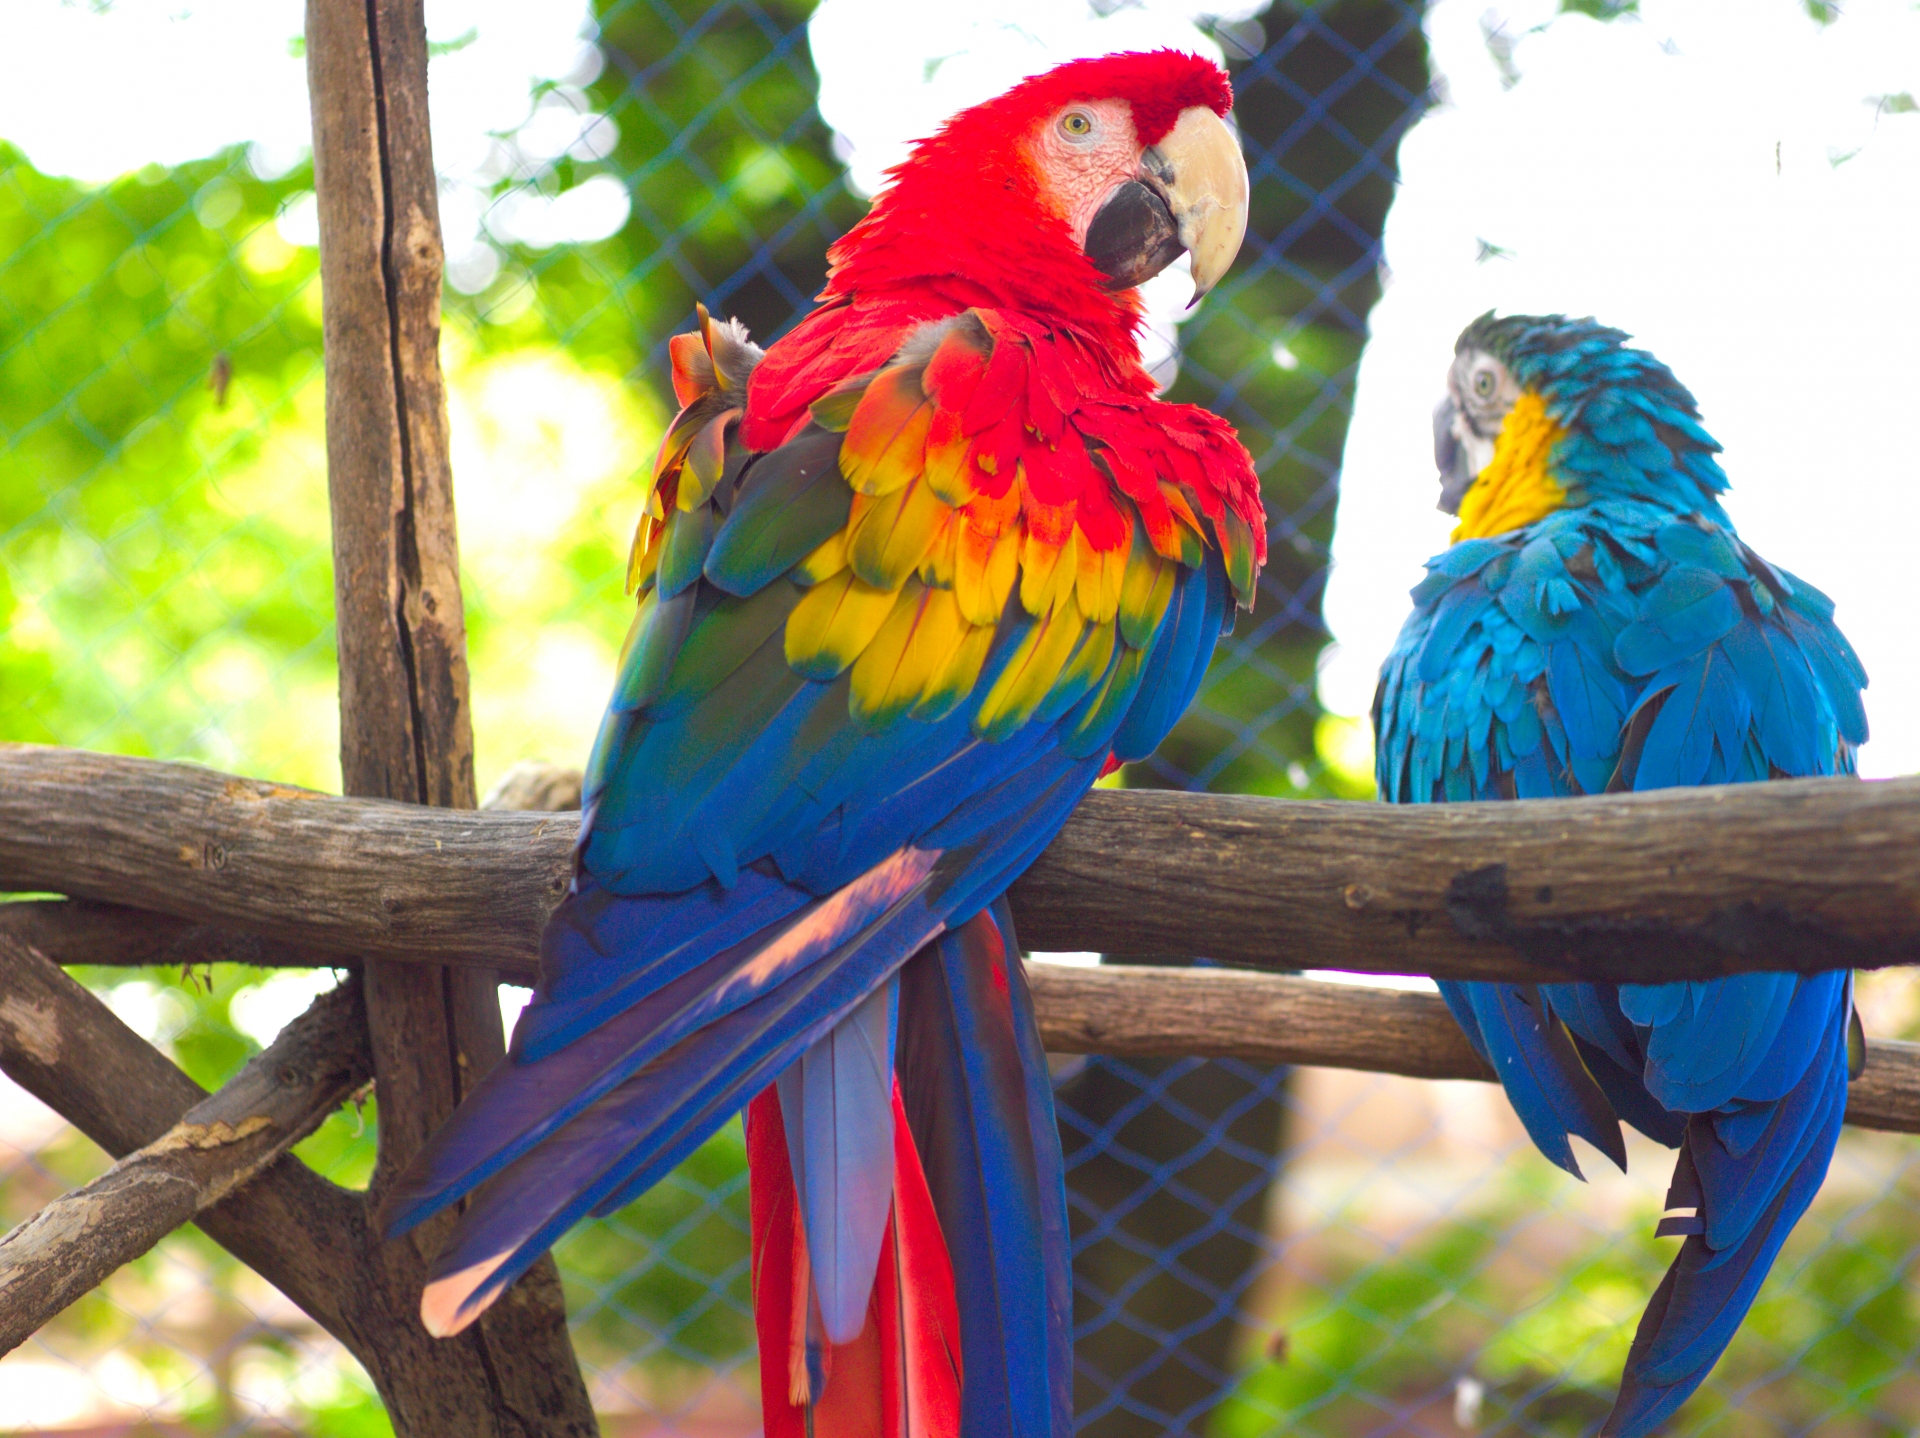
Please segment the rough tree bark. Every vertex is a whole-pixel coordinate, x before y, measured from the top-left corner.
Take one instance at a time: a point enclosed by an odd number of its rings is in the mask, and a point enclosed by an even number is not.
[[[1130,791],[1093,791],[1010,895],[1022,940],[1036,951],[1097,948],[1112,954],[1191,953],[1252,967],[1425,974],[1460,979],[1662,981],[1764,969],[1876,968],[1920,962],[1920,780],[1817,779],[1564,800],[1416,806]],[[341,954],[526,971],[545,915],[565,888],[577,815],[460,813],[333,798],[187,766],[29,746],[0,745],[0,886],[49,890],[256,930],[268,937]]]
[[[1049,1051],[1130,1057],[1189,1056],[1345,1068],[1426,1078],[1491,1079],[1437,997],[1250,972],[1119,966],[1090,969],[1043,963],[1028,967],[1042,1036]],[[0,906],[0,991],[18,988],[20,954],[83,995],[48,962],[134,965],[151,962],[154,916],[103,905],[51,901]],[[13,1066],[29,1059],[28,1039],[45,1026],[31,984],[18,1005],[0,1000],[0,1066],[117,1154],[146,1140],[116,1144],[100,1136],[112,1098],[90,1099],[89,1074],[127,1075],[127,1083],[153,1083],[144,1063],[158,1056],[129,1034],[122,1040],[146,1052],[132,1068],[110,1048],[87,1049],[61,1080]],[[1866,1071],[1850,1088],[1847,1121],[1858,1127],[1920,1133],[1920,1044],[1870,1037]],[[235,961],[299,967],[313,964],[311,951],[261,942],[244,933],[170,921],[208,940],[208,956],[251,955]],[[529,957],[500,970],[508,981],[532,984],[538,973]],[[171,939],[164,962],[200,961]],[[85,946],[66,935],[68,909]],[[19,936],[31,933],[37,941],[31,952]]]
[[[208,1096],[195,1082],[118,1019],[102,1001],[67,975],[34,946],[0,931],[0,1069],[118,1159],[156,1140]],[[388,1350],[368,1340],[380,1336],[396,1303],[359,1263],[367,1243],[363,1197],[330,1183],[291,1157],[281,1157],[247,1185],[198,1216],[199,1227],[274,1285],[348,1347],[372,1373]]]
[[[427,44],[421,0],[308,0],[307,36],[324,302],[327,440],[340,672],[343,783],[347,794],[459,809],[475,806],[472,734],[444,393],[438,354],[443,260],[427,109]],[[568,1337],[557,1272],[546,1259],[466,1334],[417,1350],[414,1365],[390,1372],[380,1391],[401,1434],[517,1435],[594,1432],[594,1419]],[[491,972],[369,961],[364,990],[379,1098],[379,1150],[370,1200],[375,1204],[463,1096],[505,1052]],[[371,1253],[401,1289],[418,1288],[454,1217],[449,1215]],[[411,1309],[403,1320],[424,1337]]]
[[[158,1138],[117,1162],[105,1175],[51,1202],[0,1240],[0,1354],[10,1351],[66,1307],[172,1232],[253,1179],[320,1124],[372,1076],[358,979],[350,978],[297,1019],[216,1093],[197,1104]],[[50,1010],[39,1022],[40,1038],[57,1046],[62,1026]],[[13,1008],[15,1042],[27,1034]]]

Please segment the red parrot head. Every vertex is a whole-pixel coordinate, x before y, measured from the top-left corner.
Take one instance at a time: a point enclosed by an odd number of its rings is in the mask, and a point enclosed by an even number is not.
[[[979,304],[1009,306],[1130,332],[1139,308],[1129,290],[1189,251],[1198,298],[1220,279],[1237,253],[1246,228],[1249,184],[1237,137],[1224,120],[1233,100],[1227,75],[1202,57],[1165,49],[1070,61],[952,117],[894,170],[868,216],[834,247],[827,296],[907,289],[935,291],[957,307]]]

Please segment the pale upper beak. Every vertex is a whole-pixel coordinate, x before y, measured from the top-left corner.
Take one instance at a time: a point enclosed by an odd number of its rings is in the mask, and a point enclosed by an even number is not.
[[[1195,303],[1223,277],[1240,249],[1247,226],[1250,189],[1249,178],[1237,137],[1223,119],[1202,105],[1183,109],[1172,131],[1143,154],[1143,169],[1164,196],[1176,224],[1180,245],[1190,253]]]

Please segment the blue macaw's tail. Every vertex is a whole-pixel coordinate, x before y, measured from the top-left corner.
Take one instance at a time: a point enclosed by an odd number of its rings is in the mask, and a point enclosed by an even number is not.
[[[1697,1388],[1739,1328],[1786,1237],[1816,1195],[1834,1152],[1846,1105],[1851,974],[1745,974],[1717,980],[1645,986],[1441,984],[1443,994],[1474,1046],[1497,1070],[1528,1133],[1548,1157],[1579,1177],[1567,1137],[1578,1132],[1625,1167],[1615,1114],[1655,1140],[1681,1149],[1666,1208],[1658,1233],[1687,1239],[1642,1318],[1613,1410],[1601,1432],[1611,1438],[1642,1438],[1670,1416]],[[1597,1097],[1605,1103],[1612,1143],[1595,1139]]]

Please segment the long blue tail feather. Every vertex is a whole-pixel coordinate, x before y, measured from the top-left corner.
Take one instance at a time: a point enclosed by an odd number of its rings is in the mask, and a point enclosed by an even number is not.
[[[1035,1128],[1036,1111],[1051,1108],[1050,1096],[1036,1096],[1032,1085],[1046,1082],[1044,1062],[1030,1074],[1027,1055],[1039,1053],[1037,1032],[1022,1040],[1017,1030],[1032,1023],[1030,1004],[1014,997],[1007,956],[992,921],[984,916],[943,937],[902,971],[899,1064],[904,1105],[956,1272],[965,1377],[962,1393],[962,1438],[1062,1438],[1071,1431],[1071,1372],[1060,1308],[1070,1300],[1064,1192],[1054,1132]]]
[[[388,1200],[389,1227],[400,1232],[491,1178],[618,1085],[702,1027],[754,1002],[884,924],[926,886],[938,856],[908,851],[891,873],[879,868],[843,891],[836,912],[823,900],[716,955],[619,1011],[567,1048],[498,1067],[483,1080],[472,1104],[462,1108],[435,1136],[418,1167]],[[538,1020],[541,1003],[538,995],[522,1023]],[[863,906],[861,890],[871,879],[876,895]]]
[[[1517,985],[1476,983],[1464,986],[1490,1061],[1505,1086],[1517,1114],[1544,1155],[1576,1177],[1582,1176],[1567,1139],[1571,1133],[1583,1137],[1624,1170],[1627,1162],[1617,1117],[1575,1050],[1571,1038],[1537,989],[1528,991]]]
[[[1011,910],[1003,896],[990,909],[1001,938],[1013,1017],[1013,1031],[1025,1081],[1029,1130],[1033,1134],[1037,1189],[1041,1197],[1040,1228],[1049,1313],[1048,1371],[1052,1390],[1054,1436],[1072,1432],[1072,1376],[1073,1372],[1071,1239],[1065,1193],[1063,1157],[1058,1142],[1052,1075],[1040,1037],[1030,989],[1017,942]]]
[[[1691,1397],[1726,1347],[1752,1303],[1784,1241],[1820,1189],[1845,1112],[1845,1058],[1805,1080],[1818,1090],[1820,1108],[1808,1127],[1794,1166],[1739,1246],[1717,1254],[1703,1235],[1688,1236],[1642,1319],[1629,1355],[1617,1403],[1601,1431],[1608,1438],[1644,1438]],[[1710,1190],[1703,1200],[1710,1214],[1713,1199]]]

